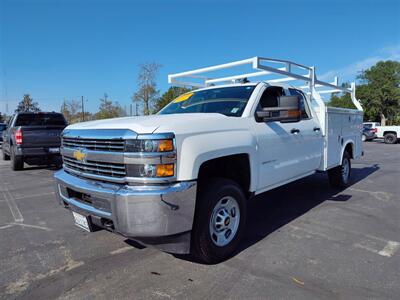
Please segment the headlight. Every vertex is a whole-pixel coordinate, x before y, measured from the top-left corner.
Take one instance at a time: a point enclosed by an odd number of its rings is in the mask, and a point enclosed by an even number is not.
[[[125,145],[125,151],[128,152],[167,152],[175,150],[174,149],[173,139],[162,139],[160,140],[126,140]]]
[[[138,165],[133,164],[131,165],[127,165],[127,172],[128,176],[133,177],[158,178],[165,177],[170,177],[174,176],[174,164],[148,164]]]

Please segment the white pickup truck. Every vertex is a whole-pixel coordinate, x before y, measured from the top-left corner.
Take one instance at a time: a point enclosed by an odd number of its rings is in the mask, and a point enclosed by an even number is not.
[[[383,138],[385,143],[388,144],[396,144],[398,140],[400,137],[400,126],[377,126],[376,128],[376,132],[377,138]]]
[[[381,126],[380,123],[374,122],[364,122],[363,125],[365,127],[372,130],[375,134],[377,139],[378,138],[383,138],[385,143],[388,144],[396,144],[400,138],[400,126]]]
[[[244,233],[248,198],[320,171],[328,171],[330,183],[335,187],[347,187],[351,173],[351,160],[362,156],[361,134],[363,114],[361,106],[355,97],[355,86],[345,89],[336,83],[328,83],[317,80],[314,68],[287,61],[254,57],[246,60],[170,75],[169,83],[189,85],[200,88],[180,96],[155,115],[94,121],[67,126],[62,135],[63,169],[55,173],[56,191],[60,204],[72,211],[76,225],[88,230],[105,229],[115,232],[146,245],[152,245],[166,252],[179,253],[192,253],[205,262],[214,264],[231,256]],[[321,93],[350,92],[357,110],[325,107]],[[238,66],[250,66],[255,72],[219,78],[204,77],[199,74],[230,69]],[[247,78],[275,75],[280,78],[248,83]],[[306,86],[287,85],[282,82],[289,81],[305,82]],[[187,77],[203,82],[186,82]],[[268,64],[282,64],[280,68]]]

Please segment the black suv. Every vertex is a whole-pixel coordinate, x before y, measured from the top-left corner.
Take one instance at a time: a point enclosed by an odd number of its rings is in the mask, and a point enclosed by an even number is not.
[[[67,124],[62,114],[53,112],[24,112],[15,114],[10,120],[3,134],[3,139],[2,154],[3,160],[9,160],[11,157],[11,166],[13,170],[22,170],[25,162],[30,165],[52,164],[61,165],[62,161],[60,154],[61,133]]]

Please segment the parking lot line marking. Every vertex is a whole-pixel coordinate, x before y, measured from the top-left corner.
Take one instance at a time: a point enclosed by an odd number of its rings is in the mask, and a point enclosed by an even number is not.
[[[366,250],[373,253],[378,254],[379,251],[370,247],[357,243],[353,245],[357,248],[358,248]]]
[[[39,229],[47,231],[51,231],[53,230],[47,227],[35,225],[26,224],[22,223],[10,223],[10,225],[14,225],[23,227]]]
[[[6,186],[4,186],[4,190],[2,190],[2,193],[11,212],[13,216],[15,222],[23,222],[24,220],[22,214],[17,205],[14,198]]]
[[[400,243],[398,242],[392,241],[388,241],[385,247],[380,251],[377,253],[383,256],[389,257],[393,256],[396,251],[400,248]]]
[[[46,193],[35,194],[31,195],[26,195],[13,198],[16,200],[27,198],[31,198],[45,196],[53,194],[55,194],[55,192],[53,191]]]
[[[354,188],[350,188],[348,189],[356,192],[367,193],[371,195],[377,199],[378,200],[387,201],[391,199],[392,195],[391,193],[380,191],[371,191],[359,189]]]
[[[0,230],[12,227],[13,226],[15,226],[11,224],[7,224],[7,225],[2,226],[1,225]]]
[[[118,249],[115,250],[110,252],[111,256],[112,255],[123,253],[133,249],[133,247],[132,247],[129,246],[125,247]]]

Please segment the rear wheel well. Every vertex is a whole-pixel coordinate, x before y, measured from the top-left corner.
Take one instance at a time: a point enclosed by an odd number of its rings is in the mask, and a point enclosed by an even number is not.
[[[350,156],[350,158],[354,159],[353,150],[353,145],[352,143],[348,143],[345,148],[344,152],[348,152]]]
[[[247,154],[236,154],[222,157],[210,160],[203,163],[200,167],[198,177],[199,183],[213,177],[218,177],[230,179],[234,181],[241,186],[244,193],[249,197],[250,183],[250,167],[249,158]]]
[[[382,134],[384,135],[388,134],[392,134],[396,135],[397,138],[397,132],[393,131],[386,131]]]

